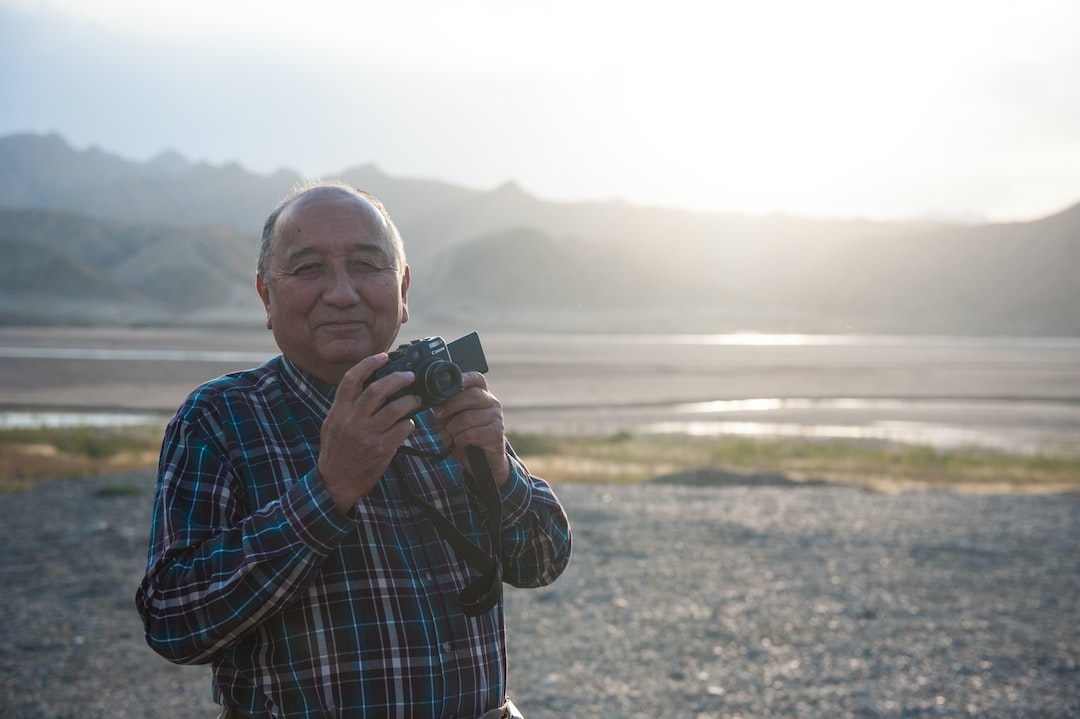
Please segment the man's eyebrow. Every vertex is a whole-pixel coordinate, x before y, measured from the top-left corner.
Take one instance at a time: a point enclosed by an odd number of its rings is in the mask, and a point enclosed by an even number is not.
[[[392,255],[383,244],[377,243],[355,243],[352,247],[352,251],[358,251],[364,254],[375,255],[388,259],[392,257]]]
[[[308,246],[306,247],[297,248],[287,253],[286,259],[290,261],[301,259],[308,256],[318,254],[314,247]]]
[[[354,243],[350,248],[350,253],[357,253],[374,256],[389,261],[393,260],[392,256],[382,244],[371,242],[373,243]],[[319,250],[312,246],[303,246],[290,251],[286,256],[286,260],[293,261],[302,259],[309,256],[321,254]]]

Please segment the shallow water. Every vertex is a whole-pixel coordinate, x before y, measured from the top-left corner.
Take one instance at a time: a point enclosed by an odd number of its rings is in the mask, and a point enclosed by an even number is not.
[[[614,432],[881,440],[949,447],[976,446],[1060,455],[1080,455],[1080,338],[765,334],[635,335],[481,333],[490,364],[489,385],[503,403],[511,430],[603,435]],[[0,427],[163,422],[195,385],[224,373],[256,365],[277,352],[268,332],[1,328],[0,333]]]

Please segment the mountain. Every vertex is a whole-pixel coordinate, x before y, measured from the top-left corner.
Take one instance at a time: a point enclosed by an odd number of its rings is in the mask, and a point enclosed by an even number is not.
[[[255,242],[230,228],[124,222],[92,218],[67,212],[42,210],[0,210],[0,242],[5,260],[0,267],[0,323],[39,324],[137,324],[247,317],[258,314],[261,305],[253,289]]]
[[[339,178],[381,197],[404,235],[413,274],[412,315],[469,326],[626,331],[761,331],[1080,335],[1080,205],[1035,222],[979,225],[812,220],[789,217],[699,213],[621,203],[553,203],[531,196],[512,181],[486,192],[429,180],[394,178],[369,165],[344,169]],[[22,134],[0,138],[0,240],[6,261],[0,270],[0,322],[237,322],[261,325],[261,309],[252,286],[255,242],[267,213],[302,178],[286,170],[259,176],[235,164],[211,167],[168,151],[142,164],[95,149],[75,151],[60,136]]]

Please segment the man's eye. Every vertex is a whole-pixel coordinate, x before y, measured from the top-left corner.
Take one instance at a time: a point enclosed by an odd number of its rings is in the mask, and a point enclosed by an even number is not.
[[[297,266],[294,270],[294,275],[301,277],[313,277],[319,275],[322,270],[322,266],[317,263],[309,263]]]
[[[367,260],[358,260],[349,263],[349,271],[354,274],[365,274],[379,272],[386,269],[383,265]]]

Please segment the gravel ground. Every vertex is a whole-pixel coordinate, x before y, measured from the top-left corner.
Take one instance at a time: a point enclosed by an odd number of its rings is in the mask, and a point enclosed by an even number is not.
[[[1080,717],[1080,494],[1049,496],[965,496],[932,491],[891,496],[838,487],[698,487],[652,484],[634,487],[560,486],[575,532],[575,557],[565,575],[553,587],[530,591],[508,590],[512,694],[529,719],[581,716],[630,717]],[[153,477],[143,473],[104,478],[49,482],[30,492],[0,496],[0,718],[149,718],[212,719],[207,667],[175,667],[146,648],[132,598],[143,569]],[[127,486],[139,493],[115,495]]]

